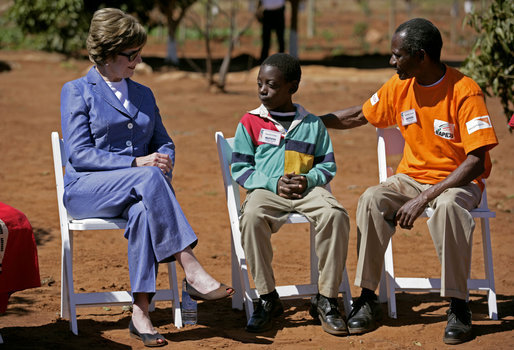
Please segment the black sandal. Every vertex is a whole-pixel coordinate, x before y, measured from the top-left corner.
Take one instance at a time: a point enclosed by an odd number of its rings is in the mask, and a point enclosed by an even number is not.
[[[146,347],[159,347],[167,345],[167,341],[166,340],[163,336],[158,333],[153,334],[145,333],[139,333],[139,332],[135,327],[132,321],[132,319],[129,324],[129,330],[130,336],[136,339],[141,340]]]

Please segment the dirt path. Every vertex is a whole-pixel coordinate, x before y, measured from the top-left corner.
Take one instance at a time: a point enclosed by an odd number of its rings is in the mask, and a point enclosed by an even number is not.
[[[60,238],[49,132],[60,129],[59,96],[63,83],[85,74],[89,65],[86,61],[63,62],[60,56],[31,52],[0,52],[0,59],[10,63],[14,70],[0,74],[0,146],[3,162],[0,168],[0,200],[24,212],[34,227],[37,241],[43,287],[13,294],[6,315],[0,316],[0,331],[8,349],[94,349],[101,348],[124,349],[141,347],[139,342],[129,338],[127,328],[130,315],[119,307],[79,309],[79,337],[74,336],[68,331],[68,321],[59,319],[60,297]],[[206,91],[204,82],[197,74],[178,72],[139,74],[134,78],[154,91],[166,127],[176,144],[177,154],[174,183],[178,199],[199,237],[196,253],[216,278],[230,284],[230,254],[229,223],[214,139],[214,131],[223,131],[228,137],[233,136],[238,121],[244,112],[258,105],[255,89],[255,70],[229,75],[228,94],[217,94]],[[172,325],[170,304],[160,303],[152,317],[159,330],[169,341],[168,348],[257,348],[304,349],[365,348],[388,349],[394,348],[431,349],[447,348],[442,342],[447,304],[436,294],[400,294],[397,298],[399,319],[386,318],[379,329],[367,335],[338,338],[324,333],[308,314],[308,300],[286,301],[286,312],[271,332],[256,336],[244,332],[245,319],[244,312],[231,310],[229,301],[199,304],[199,324],[178,330]],[[471,294],[475,338],[461,349],[510,348],[514,340],[514,279],[512,272],[514,237],[512,233],[514,204],[513,163],[514,136],[509,135],[498,99],[488,99],[488,106],[501,143],[492,152],[493,170],[488,183],[489,205],[498,213],[491,223],[498,305],[501,321],[492,321],[487,318],[487,305],[484,292]],[[355,276],[356,248],[355,210],[358,198],[365,188],[378,182],[375,131],[370,125],[349,131],[331,131],[339,172],[332,184],[332,191],[350,213],[352,226],[347,266],[351,282]],[[320,114],[363,102],[394,72],[390,69],[362,70],[309,66],[304,68],[301,86],[295,100],[314,113]],[[126,243],[120,232],[88,232],[75,238],[75,280],[77,290],[89,291],[129,287],[126,257]],[[398,275],[439,276],[440,268],[425,224],[420,221],[412,231],[398,230],[395,239],[395,263]],[[308,252],[308,226],[285,227],[274,237],[276,278],[281,283],[308,281],[308,271],[304,266]],[[475,234],[472,277],[483,276],[480,234]],[[159,284],[165,285],[164,267],[159,277]],[[358,290],[352,285],[352,292],[356,297]]]

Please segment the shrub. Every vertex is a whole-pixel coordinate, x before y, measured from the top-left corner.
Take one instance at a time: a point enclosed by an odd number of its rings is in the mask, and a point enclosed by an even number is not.
[[[467,18],[467,23],[478,33],[478,37],[469,56],[465,60],[462,71],[474,79],[480,86],[487,96],[492,96],[488,89],[489,87],[493,95],[500,98],[506,118],[509,120],[514,111],[514,94],[513,90],[514,84],[514,0],[494,0],[486,11],[470,14]]]

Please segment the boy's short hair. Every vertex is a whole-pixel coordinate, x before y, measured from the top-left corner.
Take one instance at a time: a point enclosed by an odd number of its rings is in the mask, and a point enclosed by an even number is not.
[[[289,82],[296,80],[299,84],[301,77],[301,67],[298,59],[288,54],[282,53],[276,53],[266,58],[261,65],[262,66],[266,65],[271,66],[277,67],[282,73],[286,81]]]

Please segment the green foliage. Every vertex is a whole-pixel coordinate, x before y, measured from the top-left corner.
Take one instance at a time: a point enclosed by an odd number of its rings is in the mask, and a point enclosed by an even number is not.
[[[334,32],[329,29],[323,29],[322,33],[321,31],[321,36],[323,37],[325,41],[329,42],[333,40],[335,36]]]
[[[353,30],[353,35],[361,39],[363,39],[365,36],[368,29],[368,23],[366,22],[361,21],[356,23],[355,24]]]
[[[90,18],[84,11],[82,0],[56,0],[52,1],[40,0],[16,0],[8,12],[9,19],[16,23],[17,27],[24,34],[23,41],[29,35],[28,39],[32,40],[37,49],[41,49],[60,52],[69,54],[77,51],[84,47]]]
[[[467,19],[467,23],[478,33],[478,37],[469,56],[465,60],[462,71],[474,79],[488,96],[492,96],[487,89],[491,89],[493,95],[500,98],[507,120],[509,120],[514,111],[514,0],[493,0],[489,9],[480,13],[473,13]]]

